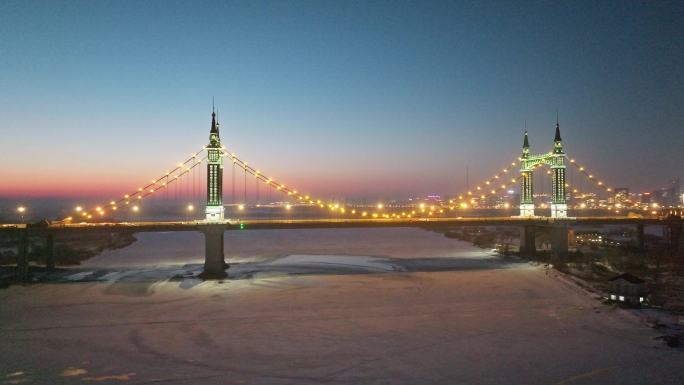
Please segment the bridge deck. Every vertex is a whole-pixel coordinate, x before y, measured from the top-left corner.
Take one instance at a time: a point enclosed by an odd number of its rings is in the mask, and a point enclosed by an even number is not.
[[[608,217],[581,217],[562,219],[557,219],[542,217],[502,217],[468,218],[458,217],[454,218],[417,218],[395,219],[293,219],[271,220],[246,220],[215,223],[200,221],[168,221],[91,223],[71,224],[52,224],[48,226],[30,226],[32,231],[38,232],[42,230],[54,232],[95,231],[120,232],[156,232],[179,231],[201,231],[209,227],[215,228],[222,227],[226,230],[233,230],[246,229],[252,230],[275,229],[353,228],[392,227],[420,227],[435,228],[453,226],[510,226],[567,224],[572,225],[664,225],[670,223],[670,219],[650,218]],[[0,225],[0,232],[15,232],[27,227],[23,224]]]

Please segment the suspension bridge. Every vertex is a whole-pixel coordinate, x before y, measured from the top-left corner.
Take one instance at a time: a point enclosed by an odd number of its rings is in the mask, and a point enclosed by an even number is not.
[[[0,232],[20,234],[18,266],[19,277],[27,277],[29,270],[27,253],[30,237],[44,237],[46,246],[46,266],[54,268],[54,237],[71,232],[120,233],[198,231],[205,235],[205,257],[203,278],[221,278],[226,276],[227,266],[224,255],[224,232],[232,230],[394,227],[415,227],[438,229],[460,226],[513,226],[521,228],[520,249],[522,255],[534,255],[536,229],[550,228],[553,252],[561,256],[568,252],[568,227],[574,225],[636,225],[638,245],[643,249],[644,225],[661,225],[665,230],[670,247],[677,249],[682,226],[681,217],[663,217],[647,208],[641,215],[620,215],[623,207],[616,204],[607,208],[613,215],[593,216],[569,216],[583,211],[569,205],[569,198],[581,192],[568,183],[568,166],[575,170],[581,181],[610,195],[614,190],[565,152],[557,119],[552,151],[532,155],[528,134],[524,134],[521,154],[490,178],[469,190],[436,204],[423,203],[393,208],[384,205],[362,206],[327,200],[308,194],[274,179],[232,152],[221,143],[220,125],[213,112],[208,143],[172,168],[143,185],[107,202],[90,207],[76,206],[72,214],[61,219],[32,225],[20,224],[1,224]],[[271,193],[282,195],[287,203],[283,207],[288,211],[296,207],[305,207],[336,214],[334,218],[305,218],[240,219],[230,216],[247,208],[248,180],[253,180],[254,207],[260,207],[260,199],[271,200]],[[198,220],[145,221],[135,218],[144,204],[156,197],[163,199],[184,199],[183,193],[193,198],[186,208],[190,212],[204,205],[203,218]],[[473,211],[498,195],[509,194],[517,184],[520,196],[516,215],[481,217],[472,216]],[[544,175],[552,175],[550,204],[535,205],[534,172],[543,166],[550,167]],[[227,162],[231,167],[230,199],[232,212],[227,216],[224,201],[224,173]],[[538,208],[550,210],[550,217],[537,215]],[[241,200],[236,178],[243,178]],[[205,195],[204,203],[196,200],[202,191]],[[265,189],[260,197],[260,185]],[[126,220],[111,220],[117,216]]]

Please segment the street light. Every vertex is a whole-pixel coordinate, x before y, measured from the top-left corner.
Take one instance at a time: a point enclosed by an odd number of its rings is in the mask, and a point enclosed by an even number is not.
[[[19,213],[21,220],[22,224],[24,220],[24,215],[26,211],[26,207],[22,206],[18,206],[20,207],[17,207],[17,212]]]
[[[188,204],[186,208],[187,215],[186,216],[186,220],[190,218],[189,217],[194,210],[194,205],[190,204]]]

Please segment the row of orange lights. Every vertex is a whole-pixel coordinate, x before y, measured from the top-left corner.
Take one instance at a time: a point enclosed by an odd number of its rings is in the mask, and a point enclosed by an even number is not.
[[[339,213],[357,215],[361,217],[380,218],[390,219],[395,218],[411,218],[419,213],[422,214],[433,215],[437,213],[444,213],[444,209],[433,206],[427,207],[422,203],[419,210],[406,211],[399,213],[393,213],[373,212],[351,209],[338,203],[324,203],[322,200],[300,193],[296,190],[289,188],[273,179],[266,176],[259,170],[249,166],[249,163],[241,159],[234,153],[224,152],[224,157],[228,157],[234,164],[253,176],[258,180],[275,189],[289,196],[293,196],[302,203],[318,207],[324,209],[326,208]],[[377,210],[383,210],[385,205],[379,202],[376,206]],[[244,205],[239,205],[238,210],[244,210]],[[452,206],[448,208],[453,211],[456,206]],[[291,205],[287,204],[286,209],[291,209]],[[461,206],[461,208],[468,208],[467,204]]]
[[[570,164],[572,165],[577,169],[591,181],[601,188],[605,190],[607,192],[612,192],[613,190],[612,188],[605,185],[603,181],[596,179],[593,174],[588,172],[584,166],[578,164],[574,158],[569,160]]]
[[[75,210],[82,219],[92,219],[94,215],[104,216],[106,213],[106,206],[108,206],[111,211],[118,211],[118,205],[123,202],[125,205],[129,205],[132,199],[140,200],[153,193],[168,187],[172,183],[177,181],[185,175],[190,173],[192,169],[204,161],[206,157],[198,159],[199,153],[194,153],[186,161],[178,163],[171,171],[167,171],[164,175],[159,178],[151,180],[148,185],[139,187],[135,192],[123,195],[119,200],[113,200],[109,202],[109,205],[105,205],[96,206],[93,210],[89,211],[80,206],[75,207]],[[139,212],[139,205],[132,205],[130,209],[134,212]],[[70,216],[63,219],[66,221],[72,221],[73,217]],[[180,170],[179,174],[174,174],[179,171]],[[190,166],[187,165],[192,162]]]
[[[365,211],[349,210],[336,203],[324,204],[320,199],[316,199],[292,189],[265,176],[261,171],[249,166],[247,162],[242,160],[234,153],[223,152],[223,157],[229,157],[233,163],[252,175],[258,180],[290,196],[295,196],[299,201],[323,208],[327,207],[333,211],[348,212],[366,217],[370,214]],[[197,159],[198,154],[194,154],[184,162],[178,164],[172,171],[168,171],[160,178],[154,179],[146,186],[140,187],[133,193],[124,195],[122,199],[109,201],[111,210],[117,210],[117,204],[123,201],[128,205],[132,198],[142,199],[158,190],[165,188],[170,184],[189,172],[206,158]],[[481,193],[478,198],[483,199],[497,193],[496,187],[489,190],[485,190],[509,172],[508,166],[493,177],[483,183],[487,187],[477,186],[475,192],[487,191],[486,195]],[[569,162],[574,165],[590,179],[607,191],[613,191],[608,187],[604,186],[602,181],[596,181],[592,174],[586,173],[584,166],[578,166],[573,158]],[[466,195],[458,195],[459,207],[464,209],[468,208],[468,203],[463,201],[468,197],[472,205],[475,196],[472,191],[468,191]],[[443,209],[437,210],[433,205],[429,211],[422,207],[420,212],[432,215],[436,212],[443,213]],[[92,218],[92,214],[85,211],[80,206],[75,209],[82,217]],[[392,217],[398,215],[371,213],[370,216],[376,218],[382,216]],[[107,212],[99,205],[94,211],[102,216]],[[497,187],[504,192],[508,186],[505,182]],[[454,210],[457,206],[453,206],[454,200],[449,200],[449,209]],[[400,216],[409,217],[416,215],[415,210],[409,214],[404,213]],[[131,210],[138,211],[139,207],[135,204]],[[511,178],[510,183],[516,183],[516,178]],[[517,162],[511,162],[512,167],[516,166]],[[180,169],[180,174],[171,175]],[[378,209],[383,209],[382,204],[378,204]],[[187,163],[194,161],[188,168]],[[289,203],[286,208],[291,209]]]

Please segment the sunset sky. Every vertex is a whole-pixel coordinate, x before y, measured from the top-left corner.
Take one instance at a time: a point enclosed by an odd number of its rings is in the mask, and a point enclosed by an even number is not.
[[[488,177],[519,155],[526,120],[533,153],[551,149],[557,109],[566,150],[613,186],[626,186],[636,191],[660,188],[673,176],[681,176],[684,163],[684,2],[534,2],[276,1],[272,2],[174,1],[3,1],[0,7],[0,197],[116,197],[174,165],[207,143],[213,96],[219,112],[223,144],[255,166],[287,184],[320,196],[397,197],[431,193],[460,193],[465,187],[465,167],[469,166],[471,185]]]

